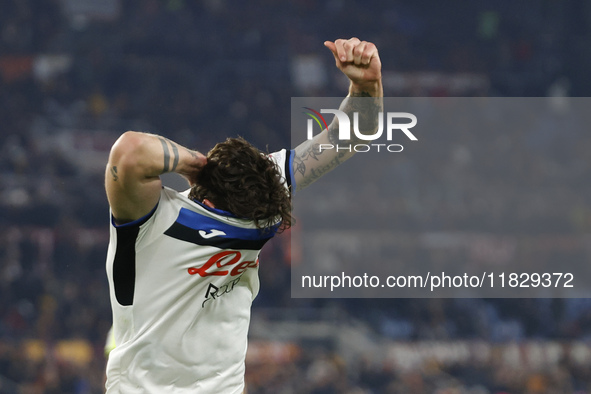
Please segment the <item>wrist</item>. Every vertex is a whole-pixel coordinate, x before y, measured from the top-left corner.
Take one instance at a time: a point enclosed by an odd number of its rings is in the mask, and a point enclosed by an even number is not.
[[[349,88],[349,97],[362,97],[366,96],[373,97],[383,97],[383,88],[381,79],[377,79],[379,80],[373,81],[360,83],[351,81]]]

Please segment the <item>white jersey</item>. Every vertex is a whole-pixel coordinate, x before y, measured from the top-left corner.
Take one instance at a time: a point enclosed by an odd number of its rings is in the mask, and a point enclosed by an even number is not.
[[[149,215],[134,222],[118,226],[112,222],[107,264],[116,348],[110,353],[107,368],[107,394],[214,393],[242,393],[244,386],[245,359],[251,304],[259,290],[258,269],[258,255],[263,245],[274,235],[273,231],[261,232],[252,221],[234,217],[230,213],[208,207],[188,198],[188,191],[181,193],[164,187],[158,204]],[[286,188],[292,184],[292,151],[282,150],[271,155],[285,180]]]

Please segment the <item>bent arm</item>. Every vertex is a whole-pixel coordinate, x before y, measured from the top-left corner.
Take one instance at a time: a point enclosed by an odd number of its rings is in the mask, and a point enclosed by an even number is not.
[[[198,152],[190,150],[161,136],[139,132],[127,131],[117,140],[111,149],[105,175],[105,188],[113,216],[119,224],[136,220],[146,215],[155,207],[158,202],[162,185],[159,175],[169,172],[175,172],[184,176],[191,184],[195,173],[205,164],[206,160],[205,156]]]
[[[378,129],[379,113],[383,111],[383,90],[381,76],[381,64],[375,45],[353,38],[349,40],[338,40],[334,43],[326,41],[325,45],[333,52],[337,66],[350,80],[349,94],[341,104],[339,109],[347,114],[348,118],[353,120],[353,113],[358,112],[360,131],[366,134],[372,134]],[[354,155],[354,149],[350,149],[351,145],[363,143],[351,129],[351,140],[343,141],[338,139],[339,124],[336,116],[329,126],[313,138],[302,143],[295,148],[293,167],[295,181],[298,190],[305,188],[330,171]],[[329,145],[334,147],[338,145],[340,149],[320,149]]]

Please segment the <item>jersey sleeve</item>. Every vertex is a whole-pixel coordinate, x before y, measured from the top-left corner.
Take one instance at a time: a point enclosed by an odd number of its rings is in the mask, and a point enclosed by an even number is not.
[[[295,153],[293,150],[282,149],[282,150],[275,152],[271,153],[269,156],[275,163],[279,171],[284,182],[285,187],[289,190],[291,190],[291,196],[295,195],[296,189],[295,179],[293,175],[293,160]]]

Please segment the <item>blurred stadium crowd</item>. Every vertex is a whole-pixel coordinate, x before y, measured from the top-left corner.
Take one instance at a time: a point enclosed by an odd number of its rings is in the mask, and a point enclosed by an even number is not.
[[[290,145],[290,97],[295,96],[343,96],[347,90],[321,42],[354,35],[376,43],[382,56],[386,96],[541,96],[590,95],[591,78],[587,78],[591,13],[585,1],[543,2],[513,1],[403,1],[236,0],[2,0],[0,6],[0,393],[102,393],[105,336],[111,322],[104,262],[108,238],[108,207],[103,188],[103,171],[109,147],[121,132],[131,129],[159,133],[188,146],[206,151],[223,138],[239,134],[270,152]],[[591,302],[586,299],[483,299],[291,300],[289,233],[271,241],[261,256],[261,291],[255,304],[247,378],[250,393],[439,393],[591,393],[591,353],[587,345],[591,331]],[[589,260],[587,244],[568,243],[568,237],[584,236],[591,228],[589,177],[590,135],[559,138],[555,129],[521,135],[518,144],[509,136],[483,141],[471,135],[454,136],[466,142],[426,166],[407,155],[383,172],[390,184],[400,185],[388,221],[399,232],[455,230],[471,231],[475,223],[494,235],[497,223],[515,222],[514,232],[541,230],[562,236],[552,258]],[[518,195],[502,194],[507,172],[522,171],[540,194],[530,195],[526,184]],[[490,191],[490,201],[472,206],[459,203],[450,194],[463,192],[463,185]],[[477,159],[491,154],[489,149],[506,156],[506,168],[494,168]],[[442,172],[441,183],[423,183],[413,174]],[[535,263],[540,253],[518,255]],[[314,204],[312,192],[300,196]]]

